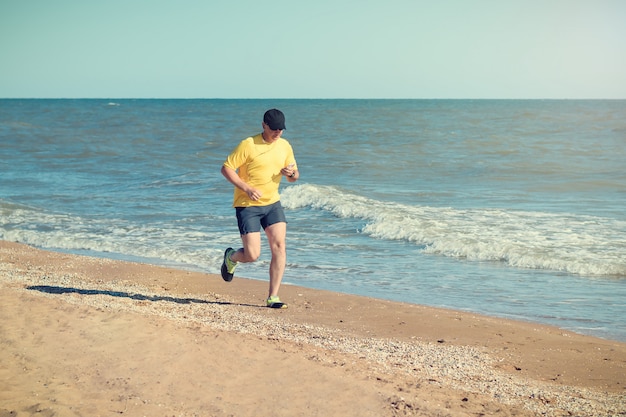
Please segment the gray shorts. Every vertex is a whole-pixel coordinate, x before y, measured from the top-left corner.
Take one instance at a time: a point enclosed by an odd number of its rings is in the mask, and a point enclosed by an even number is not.
[[[241,235],[256,232],[260,232],[262,226],[263,229],[273,224],[281,222],[287,222],[281,203],[279,201],[270,205],[264,206],[236,207],[236,214],[239,230]]]

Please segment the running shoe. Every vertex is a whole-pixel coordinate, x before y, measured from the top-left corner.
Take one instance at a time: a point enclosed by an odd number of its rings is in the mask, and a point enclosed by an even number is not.
[[[277,296],[270,296],[266,301],[266,303],[267,307],[272,308],[279,309],[283,309],[288,308],[287,304],[280,301],[280,298]]]
[[[237,262],[231,260],[230,255],[236,251],[232,248],[228,248],[225,252],[223,262],[221,268],[221,275],[225,282],[230,282],[233,278],[235,269],[237,265]]]

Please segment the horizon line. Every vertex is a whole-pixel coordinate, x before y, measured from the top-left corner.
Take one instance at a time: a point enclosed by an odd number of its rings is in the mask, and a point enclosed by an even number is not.
[[[0,100],[495,100],[532,100],[555,101],[565,101],[569,100],[573,101],[592,100],[626,100],[626,98],[552,98],[548,97],[540,98],[453,98],[397,98],[393,97],[383,98],[360,98],[338,97],[299,98],[276,98],[270,97],[264,98],[254,97],[250,98],[240,97],[148,97],[0,97]]]

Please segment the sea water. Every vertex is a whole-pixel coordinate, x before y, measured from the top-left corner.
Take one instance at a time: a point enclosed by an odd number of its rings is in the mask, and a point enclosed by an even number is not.
[[[221,163],[241,139],[260,132],[263,112],[274,106],[286,112],[287,128],[283,135],[293,145],[301,175],[297,184],[282,183],[281,193],[288,220],[288,262],[284,283],[556,325],[585,334],[626,341],[626,101],[528,100],[0,100],[0,239],[21,242],[47,249],[145,262],[218,273],[225,247],[240,245],[232,201],[232,187],[220,174]],[[270,257],[265,243],[259,263],[240,265],[237,275],[266,280]]]

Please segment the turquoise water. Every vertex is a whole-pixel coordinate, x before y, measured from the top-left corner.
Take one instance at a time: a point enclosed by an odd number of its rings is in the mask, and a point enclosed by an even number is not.
[[[626,341],[626,137],[626,101],[452,100],[0,100],[0,238],[50,249],[148,262],[218,273],[224,248],[238,243],[231,188],[218,171],[225,157],[241,139],[260,131],[263,111],[276,106],[288,116],[285,136],[294,147],[302,177],[298,183],[281,188],[289,222],[287,283],[551,324],[587,334]],[[241,276],[266,280],[269,257],[267,248],[258,263],[239,268]]]

